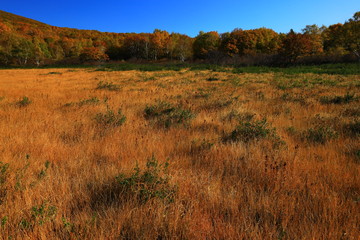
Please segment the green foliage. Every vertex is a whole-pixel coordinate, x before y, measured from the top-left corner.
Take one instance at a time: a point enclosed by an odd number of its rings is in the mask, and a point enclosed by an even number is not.
[[[323,104],[345,104],[349,103],[353,101],[357,101],[358,99],[358,97],[355,97],[355,94],[346,93],[344,96],[335,96],[331,97],[327,96],[324,96],[320,98],[320,102]]]
[[[309,129],[304,132],[303,133],[302,135],[303,139],[304,139],[310,143],[317,144],[324,144],[330,140],[335,139],[338,137],[338,133],[330,127],[321,125],[319,125],[317,126]]]
[[[75,228],[74,224],[73,224],[67,220],[65,220],[67,219],[63,217],[62,219],[63,225],[63,226],[66,230],[70,232],[74,232],[74,226]]]
[[[30,156],[31,155],[27,154],[25,156],[26,161],[24,166],[21,168],[17,170],[16,174],[16,178],[15,189],[21,191],[26,189],[26,185],[22,183],[25,176],[26,172],[28,169],[30,165],[29,158],[30,160]]]
[[[116,84],[111,83],[113,82],[108,82],[100,81],[98,84],[96,89],[99,89],[112,91],[116,91],[120,90],[120,86]]]
[[[25,107],[32,103],[28,97],[24,96],[21,100],[17,102],[17,105],[20,107]]]
[[[51,220],[55,217],[57,212],[57,208],[55,206],[49,205],[45,202],[38,206],[33,206],[31,209],[31,217],[32,223],[42,225],[47,222]]]
[[[322,74],[328,74],[333,75],[337,74],[342,75],[356,75],[360,74],[360,68],[359,63],[342,63],[338,64],[328,64],[314,65],[304,66],[280,67],[255,66],[235,68],[231,71],[234,73],[277,73],[290,74],[290,75],[307,73]]]
[[[38,173],[38,178],[40,179],[44,178],[47,174],[48,168],[49,170],[50,162],[48,161],[46,161],[44,165],[45,168],[41,170],[39,174]]]
[[[30,210],[30,217],[20,219],[19,226],[21,229],[28,230],[33,230],[35,226],[41,226],[48,222],[53,221],[53,220],[56,216],[57,212],[57,210],[56,206],[50,205],[46,202],[44,202],[40,205],[37,205],[33,206]]]
[[[196,37],[194,42],[193,45],[194,57],[196,58],[203,59],[210,58],[214,55],[215,55],[217,51],[220,44],[220,37],[218,33],[214,31],[213,31],[205,33],[201,32],[200,32],[198,36]]]
[[[276,134],[275,129],[270,127],[266,119],[264,117],[264,119],[257,121],[250,121],[240,122],[240,124],[229,134],[223,137],[223,141],[226,142],[235,142],[239,141],[247,143],[250,142],[261,139],[279,139]]]
[[[95,120],[97,123],[99,125],[105,128],[112,127],[118,127],[124,124],[126,120],[126,116],[122,114],[122,113],[121,109],[118,109],[117,113],[114,113],[114,111],[108,108],[106,112],[104,113],[99,113],[95,116]]]
[[[3,216],[5,217],[2,217],[0,221],[0,225],[1,227],[5,227],[6,224],[8,220],[8,216]]]
[[[173,106],[172,104],[165,102],[159,101],[158,103],[154,105],[146,106],[144,113],[145,118],[149,120],[153,120],[157,125],[163,127],[168,128],[175,125],[187,125],[191,119],[195,117],[195,116],[190,110],[186,110],[179,107]]]
[[[22,229],[27,230],[31,228],[33,228],[33,226],[30,222],[25,219],[21,219],[21,221],[19,223],[19,227]]]
[[[37,180],[33,181],[30,185],[30,187],[34,187],[42,180],[46,177],[48,173],[47,173],[51,163],[48,161],[47,160],[44,164],[44,167],[46,168],[41,169],[39,173],[37,175]]]
[[[141,64],[125,63],[121,63],[119,64],[107,64],[103,67],[96,69],[96,71],[123,71],[136,70],[144,72],[163,71],[179,71],[185,68],[190,67],[186,64],[159,64],[153,63]]]
[[[173,202],[177,191],[175,186],[170,185],[169,181],[170,177],[167,173],[167,169],[169,165],[168,161],[160,165],[154,156],[146,162],[146,170],[141,170],[137,165],[134,169],[134,172],[129,176],[124,175],[126,174],[121,174],[116,177],[116,182],[121,188],[121,192],[123,196],[128,197],[135,197],[140,203],[144,203],[151,199],[156,198],[164,201],[167,203]]]

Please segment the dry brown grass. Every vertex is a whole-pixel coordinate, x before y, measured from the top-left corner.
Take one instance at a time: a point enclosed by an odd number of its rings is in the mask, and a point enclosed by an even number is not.
[[[212,81],[214,73],[209,71],[149,72],[128,71],[120,72],[103,72],[87,70],[47,69],[43,70],[0,70],[0,162],[9,166],[0,176],[0,239],[358,239],[360,219],[360,145],[358,128],[346,126],[350,123],[359,123],[359,87],[353,84],[360,81],[360,76],[319,75],[307,74],[284,76],[277,74],[242,74],[216,73],[216,79]],[[166,201],[156,196],[147,201],[139,201],[136,195],[120,189],[114,178],[122,173],[129,177],[137,164],[144,172],[146,163],[153,156],[161,163],[168,161],[169,181],[165,187],[177,189],[173,201]],[[156,104],[158,99],[192,111],[196,116],[186,124],[179,124],[165,128],[144,116],[144,107]],[[276,128],[276,137],[266,137],[244,142],[240,140],[224,141],[241,121],[256,121],[267,118],[269,128]],[[97,113],[106,113],[107,109],[121,109],[127,120],[120,126],[106,126],[95,121]],[[320,96],[343,96],[348,92],[355,93],[355,99],[347,103],[325,104],[320,102]],[[96,89],[100,81],[119,85],[119,90]],[[24,107],[18,103],[25,95],[32,102]],[[303,84],[288,86],[293,80]],[[321,128],[330,130],[321,135]],[[47,161],[51,164],[46,168]]]

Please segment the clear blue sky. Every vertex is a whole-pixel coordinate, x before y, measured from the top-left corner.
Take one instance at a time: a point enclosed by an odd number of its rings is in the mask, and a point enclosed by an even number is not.
[[[59,1],[43,0],[1,0],[0,9],[12,13],[37,20],[54,26],[96,30],[110,32],[152,32],[156,28],[164,30],[186,34],[193,37],[197,35],[199,31],[216,31],[220,33],[231,31],[235,28],[250,29],[262,27],[270,28],[278,32],[288,32],[291,28],[298,31],[310,24],[327,25],[342,23],[352,17],[355,12],[360,11],[360,0],[259,0],[255,1],[247,0],[175,0],[117,0],[105,1],[63,0]]]

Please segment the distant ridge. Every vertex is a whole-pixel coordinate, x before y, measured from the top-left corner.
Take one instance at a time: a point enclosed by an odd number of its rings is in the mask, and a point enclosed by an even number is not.
[[[15,23],[19,22],[26,23],[39,26],[52,26],[45,23],[28,18],[18,15],[4,11],[0,10],[0,20],[3,22],[11,23]]]

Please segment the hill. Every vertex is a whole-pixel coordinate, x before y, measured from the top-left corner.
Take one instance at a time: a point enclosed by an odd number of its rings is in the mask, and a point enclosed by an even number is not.
[[[270,29],[263,28],[250,30],[235,29],[231,32],[220,34],[214,31],[208,32],[200,32],[198,36],[194,38],[178,33],[171,33],[157,29],[152,33],[115,33],[101,32],[94,30],[80,30],[72,28],[55,27],[44,23],[3,11],[0,11],[0,65],[11,66],[38,65],[63,62],[72,63],[82,63],[90,61],[122,60],[139,59],[147,61],[156,61],[161,59],[170,60],[199,60],[218,64],[257,65],[292,64],[355,61],[360,58],[360,30],[360,13],[355,13],[353,17],[343,24],[335,24],[328,27],[319,27],[315,25],[309,25],[304,28],[302,34],[291,31],[287,34],[280,34]]]

